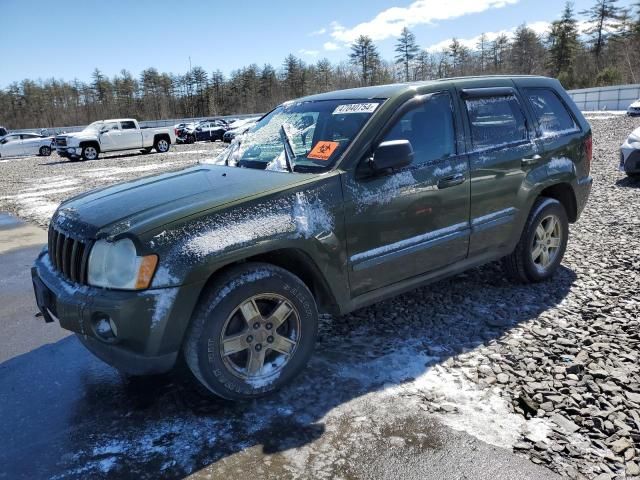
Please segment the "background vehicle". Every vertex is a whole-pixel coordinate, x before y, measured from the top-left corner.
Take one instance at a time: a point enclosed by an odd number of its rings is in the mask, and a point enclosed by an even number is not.
[[[204,121],[200,123],[192,130],[187,130],[187,135],[192,135],[195,141],[211,141],[222,140],[224,134],[229,128],[228,124],[222,120],[219,119],[215,120]]]
[[[0,139],[0,157],[17,156],[27,156],[34,155],[49,156],[52,152],[54,141],[54,137],[47,137],[33,133],[13,133],[5,136]]]
[[[5,127],[0,126],[0,137],[6,136],[9,132],[8,131]]]
[[[148,154],[153,148],[160,153],[168,152],[171,144],[175,142],[175,135],[172,128],[155,128],[141,129],[135,119],[113,119],[94,122],[80,132],[55,136],[55,146],[59,155],[71,159],[96,160],[101,152],[108,152],[124,150],[140,150]]]
[[[631,104],[629,106],[627,110],[627,115],[630,116],[640,116],[640,99],[638,100],[637,100]]]
[[[633,131],[622,145],[620,149],[620,160],[619,169],[624,172],[629,176],[636,177],[640,177],[640,128]]]
[[[238,120],[232,124],[230,129],[225,132],[222,139],[226,143],[230,143],[239,135],[246,133],[249,129],[255,125],[260,117],[253,117],[251,118]]]
[[[254,128],[222,153],[213,165],[202,165],[80,195],[61,204],[50,224],[48,250],[41,253],[32,270],[37,303],[47,322],[59,319],[61,326],[75,332],[88,349],[108,363],[136,375],[170,370],[181,353],[194,378],[213,393],[229,399],[250,399],[275,391],[299,373],[311,356],[317,332],[319,310],[341,314],[500,258],[509,277],[522,284],[549,279],[560,266],[569,236],[569,224],[578,220],[591,190],[592,139],[590,126],[557,81],[540,77],[473,77],[438,81],[380,86],[319,94],[283,104],[261,118]]]

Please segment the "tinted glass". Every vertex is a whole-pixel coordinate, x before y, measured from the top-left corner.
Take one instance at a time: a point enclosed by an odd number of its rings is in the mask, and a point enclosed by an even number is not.
[[[455,154],[455,135],[451,105],[451,100],[449,94],[438,94],[433,96],[420,106],[406,112],[385,137],[384,141],[404,139],[411,141],[414,152],[414,163],[423,163],[438,160]]]
[[[566,133],[577,130],[577,127],[572,117],[563,103],[553,91],[545,89],[526,89],[525,92],[534,113],[538,120],[541,131],[543,135],[562,133]]]
[[[499,97],[488,97],[468,99],[466,105],[470,120],[472,137],[474,148],[481,149],[494,147],[525,140],[527,136],[525,117],[515,96],[501,96]]]
[[[132,121],[125,121],[121,122],[121,129],[125,130],[126,129],[135,129],[135,123]]]

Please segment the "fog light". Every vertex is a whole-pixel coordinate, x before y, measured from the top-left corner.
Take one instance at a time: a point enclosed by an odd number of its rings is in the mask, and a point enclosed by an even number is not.
[[[94,331],[98,337],[105,341],[110,342],[116,339],[117,335],[117,327],[114,321],[110,317],[106,316],[99,316],[94,321]]]

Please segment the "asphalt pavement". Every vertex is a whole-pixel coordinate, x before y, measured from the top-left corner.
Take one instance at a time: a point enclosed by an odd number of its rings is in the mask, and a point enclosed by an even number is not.
[[[404,405],[400,408],[393,398],[373,394],[383,386],[362,388],[361,384],[340,377],[342,357],[320,349],[304,374],[283,392],[266,399],[248,403],[229,403],[205,397],[174,375],[145,378],[127,378],[95,358],[55,323],[46,324],[35,312],[29,267],[46,240],[45,231],[0,214],[0,455],[0,479],[77,478],[239,478],[246,476],[269,478],[331,478],[510,479],[551,479],[560,477],[509,450],[487,444],[470,435],[448,428],[422,409]]]

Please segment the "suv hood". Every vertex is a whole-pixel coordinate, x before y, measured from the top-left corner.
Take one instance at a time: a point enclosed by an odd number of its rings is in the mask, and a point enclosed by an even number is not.
[[[299,184],[314,178],[317,174],[288,173],[213,165],[202,165],[175,172],[152,176],[88,192],[65,201],[54,217],[54,221],[69,228],[76,222],[84,226],[82,230],[91,235],[110,236],[129,231],[139,234],[205,210],[212,209],[253,196]]]
[[[68,138],[85,139],[83,138],[90,139],[95,139],[97,135],[98,134],[94,131],[79,131],[81,132],[76,132],[68,133],[57,135],[57,137],[64,137]]]

